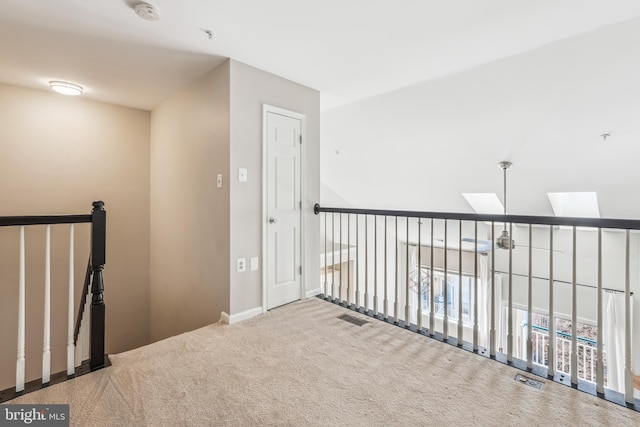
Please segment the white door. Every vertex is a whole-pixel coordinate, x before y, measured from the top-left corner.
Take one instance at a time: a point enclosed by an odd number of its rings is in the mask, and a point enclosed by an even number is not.
[[[266,190],[266,239],[266,276],[267,310],[301,298],[301,135],[302,119],[266,110],[266,175],[267,179]]]

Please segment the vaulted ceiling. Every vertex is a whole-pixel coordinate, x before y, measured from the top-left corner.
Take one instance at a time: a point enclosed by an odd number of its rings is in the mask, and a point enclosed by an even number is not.
[[[325,109],[472,68],[605,26],[640,16],[640,3],[636,0],[538,0],[454,0],[445,2],[433,0],[327,0],[315,2],[295,0],[151,0],[161,18],[154,22],[142,20],[134,13],[133,6],[138,1],[34,0],[3,0],[0,4],[0,82],[46,90],[48,80],[58,79],[75,82],[85,87],[85,97],[132,107],[151,109],[178,89],[230,57],[319,90]],[[203,30],[211,30],[214,35],[211,40]]]

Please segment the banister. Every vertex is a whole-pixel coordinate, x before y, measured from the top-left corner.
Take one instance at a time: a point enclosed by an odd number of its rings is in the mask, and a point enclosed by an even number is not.
[[[27,389],[33,391],[48,385],[52,382],[50,355],[50,307],[49,303],[50,281],[50,225],[59,224],[70,224],[69,263],[69,297],[67,359],[67,370],[54,375],[60,380],[65,373],[68,378],[111,365],[105,353],[105,306],[103,297],[104,287],[102,272],[105,264],[106,246],[106,213],[103,201],[95,201],[91,215],[61,215],[0,216],[0,227],[18,226],[20,230],[20,265],[18,315],[18,340],[16,362],[16,387],[0,391],[0,403],[9,400],[25,392],[25,356],[26,352],[24,320],[25,304],[25,226],[46,225],[45,266],[45,290],[43,360],[42,378],[31,382]],[[91,222],[91,252],[84,281],[81,301],[74,329],[73,315],[74,303],[74,224]],[[75,368],[74,345],[78,344],[81,323],[89,291],[91,284],[92,300],[90,315],[90,359],[81,361]]]
[[[83,214],[79,215],[52,215],[30,216],[6,216],[0,217],[0,226],[15,226],[38,225],[44,225],[86,223],[90,223],[92,220],[92,215],[88,214]]]
[[[558,217],[522,215],[485,214],[417,211],[367,209],[351,208],[325,207],[315,204],[314,212],[317,216],[320,212],[387,216],[417,218],[423,218],[446,219],[468,221],[476,221],[500,223],[510,223],[540,225],[561,226],[569,226],[618,229],[640,230],[640,220],[624,219],[602,218]]]

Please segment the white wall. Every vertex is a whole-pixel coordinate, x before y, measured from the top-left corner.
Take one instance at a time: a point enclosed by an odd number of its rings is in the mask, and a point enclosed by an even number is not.
[[[640,86],[636,83],[640,70],[640,58],[635,51],[640,39],[640,19],[635,19],[553,43],[531,51],[439,79],[429,81],[323,112],[321,158],[322,204],[356,207],[432,211],[473,212],[460,193],[467,192],[492,192],[502,194],[502,175],[497,163],[502,160],[512,161],[514,165],[509,171],[509,214],[553,215],[546,192],[597,191],[601,217],[640,218],[640,200],[635,195],[640,172],[637,166],[640,132],[636,117],[640,107]],[[604,287],[620,289],[624,286],[620,240],[621,234],[605,233]],[[595,284],[595,232],[580,232],[578,239],[578,283]],[[631,261],[632,290],[635,294],[634,329],[640,330],[638,242],[634,236]],[[593,291],[581,287],[579,317],[594,319],[595,301]],[[555,267],[556,279],[571,281],[571,260],[559,255]],[[556,311],[569,314],[567,285],[557,284]],[[535,251],[534,256],[534,274],[546,277],[548,265],[547,253]],[[526,279],[514,279],[514,302],[526,306]],[[537,309],[546,310],[547,285],[535,284],[534,303]],[[556,233],[556,247],[570,255],[570,238],[567,231],[559,229]],[[516,272],[527,273],[527,258],[522,256],[523,248],[517,248],[514,263]],[[549,232],[537,228],[534,232],[534,245],[545,246]],[[527,243],[527,229],[513,227],[516,243]],[[507,251],[496,251],[498,268],[506,271]],[[635,341],[634,355],[640,361],[640,340]],[[599,135],[611,131],[612,137],[605,144]]]
[[[322,119],[321,181],[353,206],[446,211],[471,211],[461,192],[493,192],[502,194],[502,175],[497,162],[510,159],[515,165],[509,170],[509,214],[552,215],[546,193],[554,191],[597,191],[602,217],[640,218],[640,200],[634,197],[640,173],[635,160],[639,153],[640,130],[635,117],[640,108],[640,87],[635,76],[640,75],[640,59],[634,49],[640,42],[640,20],[636,19],[548,45],[538,49],[443,78],[434,80],[323,112]],[[613,130],[613,137],[604,144],[598,135]]]

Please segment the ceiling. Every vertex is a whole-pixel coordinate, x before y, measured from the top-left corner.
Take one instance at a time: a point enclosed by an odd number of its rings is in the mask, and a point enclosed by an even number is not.
[[[0,12],[0,82],[46,90],[48,80],[65,80],[83,85],[87,98],[149,110],[194,78],[202,75],[229,57],[319,90],[324,110],[421,82],[466,70],[608,25],[640,16],[640,3],[636,0],[452,0],[447,2],[431,0],[324,0],[320,2],[293,0],[151,0],[161,18],[155,22],[144,21],[135,14],[132,7],[137,1],[35,0],[2,0]],[[210,41],[205,29],[216,33]]]

